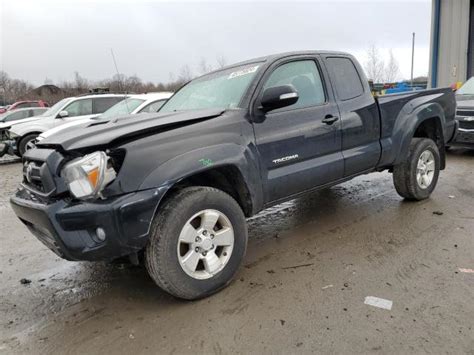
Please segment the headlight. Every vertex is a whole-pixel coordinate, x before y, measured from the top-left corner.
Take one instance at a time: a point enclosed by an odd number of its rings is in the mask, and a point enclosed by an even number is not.
[[[61,174],[65,179],[70,191],[76,198],[85,199],[101,197],[101,193],[107,184],[114,180],[116,176],[115,170],[108,163],[109,158],[105,152],[99,151],[74,160],[65,165]]]

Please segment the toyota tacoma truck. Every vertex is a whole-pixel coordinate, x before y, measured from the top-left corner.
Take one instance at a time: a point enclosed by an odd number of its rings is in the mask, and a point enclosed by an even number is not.
[[[243,260],[247,245],[246,219],[266,208],[309,192],[341,183],[359,175],[387,170],[392,172],[396,191],[407,200],[422,200],[428,198],[436,186],[439,174],[445,167],[445,144],[452,138],[454,130],[455,98],[451,89],[440,89],[403,93],[374,98],[362,68],[352,55],[339,52],[303,51],[258,58],[215,71],[190,81],[171,97],[158,113],[119,117],[93,122],[87,127],[64,131],[41,141],[23,156],[23,183],[10,201],[16,214],[35,236],[58,255],[68,260],[109,261],[126,256],[133,262],[143,261],[151,277],[158,286],[176,297],[190,300],[205,297],[223,288],[231,282]]]

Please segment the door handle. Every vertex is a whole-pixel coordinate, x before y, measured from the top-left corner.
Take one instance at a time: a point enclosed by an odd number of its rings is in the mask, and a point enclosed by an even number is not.
[[[330,115],[328,115],[321,121],[326,124],[331,125],[339,119],[338,117]]]

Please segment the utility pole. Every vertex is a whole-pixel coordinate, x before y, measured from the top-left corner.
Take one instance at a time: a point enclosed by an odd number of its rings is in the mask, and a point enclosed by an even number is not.
[[[411,86],[413,90],[413,77],[414,63],[414,59],[415,41],[415,32],[413,32],[412,35],[412,53],[411,70]]]

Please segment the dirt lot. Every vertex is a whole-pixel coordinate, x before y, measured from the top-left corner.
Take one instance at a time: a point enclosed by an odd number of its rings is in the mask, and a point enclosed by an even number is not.
[[[231,286],[211,298],[195,302],[183,302],[172,298],[155,287],[142,267],[68,262],[58,258],[33,237],[17,220],[8,204],[8,196],[14,192],[20,176],[21,164],[0,165],[0,353],[101,353],[307,353],[311,352],[338,353],[474,353],[474,274],[459,269],[474,269],[474,152],[456,151],[448,156],[448,169],[442,173],[437,189],[430,200],[417,203],[404,202],[394,191],[390,173],[363,176],[345,184],[286,203],[265,211],[250,221],[250,243],[244,266]],[[364,304],[365,296],[375,296],[393,301],[393,309],[386,310]],[[32,283],[22,284],[21,278],[29,279]]]

